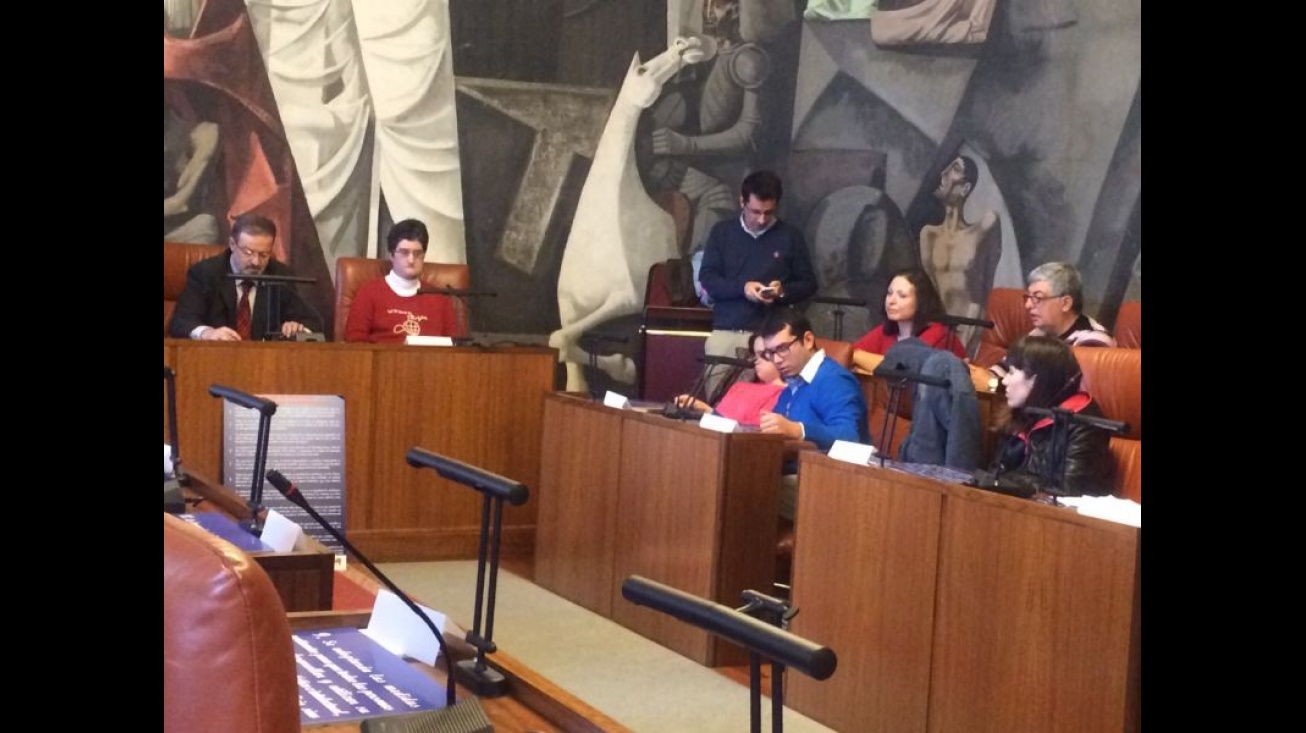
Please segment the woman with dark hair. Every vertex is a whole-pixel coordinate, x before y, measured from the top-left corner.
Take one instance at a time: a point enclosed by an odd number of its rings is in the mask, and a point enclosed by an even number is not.
[[[909,268],[893,273],[882,307],[883,321],[854,344],[853,364],[871,372],[880,362],[880,358],[899,340],[916,337],[932,348],[949,350],[960,358],[965,358],[964,345],[947,328],[935,321],[945,313],[940,296],[929,274],[921,268]]]
[[[1012,343],[1006,357],[1009,369],[1002,380],[1012,414],[1007,434],[997,452],[994,467],[1004,482],[1038,488],[1046,486],[1062,487],[1068,494],[1105,495],[1110,493],[1112,465],[1109,450],[1109,435],[1103,430],[1075,422],[1069,422],[1064,461],[1057,459],[1058,449],[1053,443],[1054,418],[1028,413],[1028,408],[1060,408],[1080,415],[1102,418],[1103,414],[1089,394],[1080,389],[1081,369],[1070,347],[1058,339],[1042,335],[1027,335]]]

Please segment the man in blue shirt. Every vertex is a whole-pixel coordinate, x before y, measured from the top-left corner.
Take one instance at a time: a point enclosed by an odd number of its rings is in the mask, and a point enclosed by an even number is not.
[[[859,382],[852,373],[817,348],[809,319],[790,308],[779,308],[770,312],[760,330],[766,347],[759,356],[774,363],[788,384],[778,399],[773,411],[761,413],[759,428],[762,432],[783,434],[788,438],[813,442],[823,451],[828,451],[836,439],[871,445],[868,424],[868,408]],[[787,475],[781,486],[780,515],[792,521],[796,506],[797,480]],[[796,473],[796,466],[786,466],[786,474]]]

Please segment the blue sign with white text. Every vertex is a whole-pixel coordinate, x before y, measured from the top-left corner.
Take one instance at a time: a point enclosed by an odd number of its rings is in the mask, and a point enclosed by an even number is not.
[[[401,658],[387,650],[356,628],[329,629],[298,631],[293,633],[298,678],[301,721],[304,725],[337,722],[432,710],[444,707],[446,698],[445,689]]]

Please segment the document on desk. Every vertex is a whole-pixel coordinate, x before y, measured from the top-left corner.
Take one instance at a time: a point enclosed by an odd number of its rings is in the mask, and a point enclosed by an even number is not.
[[[429,627],[396,595],[388,590],[382,589],[378,593],[367,628],[362,632],[392,652],[434,666],[440,650],[438,640],[433,636]],[[418,604],[439,632],[444,633],[446,617],[442,613]]]
[[[1133,501],[1112,496],[1078,496],[1059,499],[1062,504],[1075,508],[1079,514],[1107,520],[1136,527],[1141,529],[1141,504]]]
[[[300,694],[301,723],[305,726],[437,709],[445,705],[445,689],[356,628],[339,628],[296,631],[292,633]]]

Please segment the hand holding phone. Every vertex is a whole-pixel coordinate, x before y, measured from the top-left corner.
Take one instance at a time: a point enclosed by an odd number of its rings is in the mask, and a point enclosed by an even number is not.
[[[769,286],[765,286],[758,289],[758,293],[759,297],[775,297],[778,293],[777,287]]]

